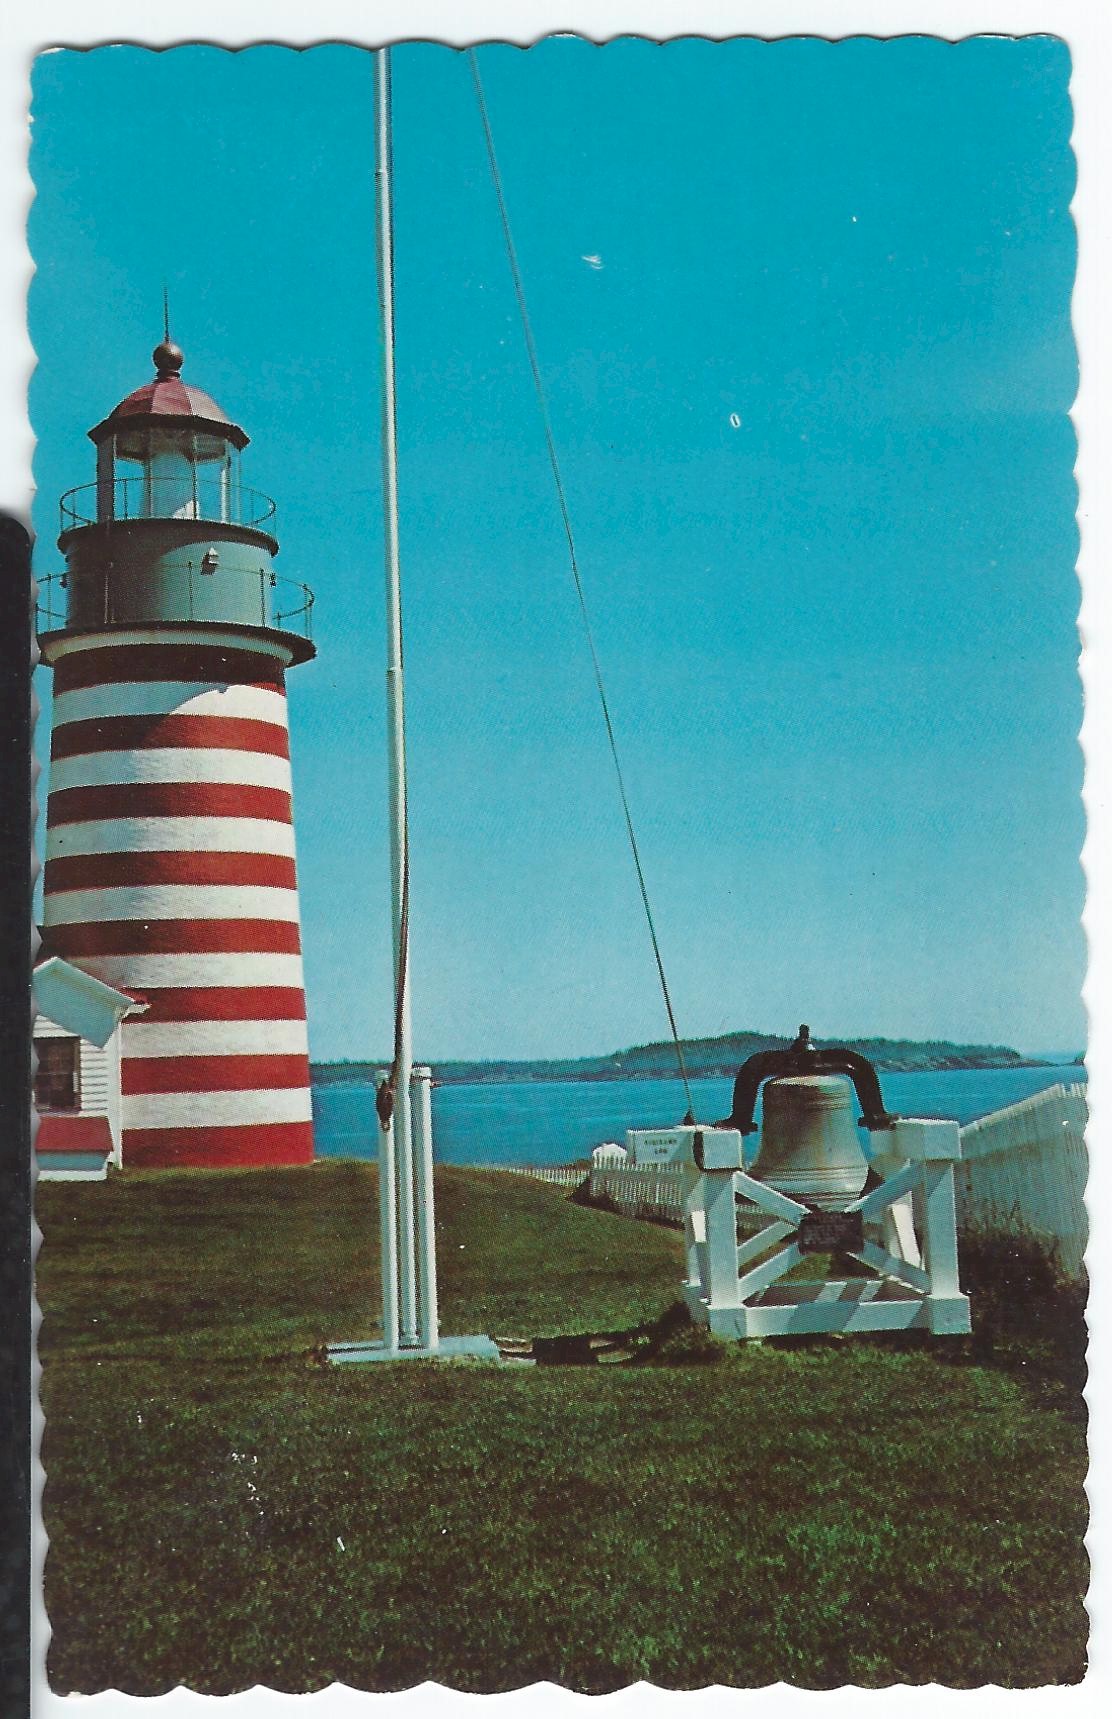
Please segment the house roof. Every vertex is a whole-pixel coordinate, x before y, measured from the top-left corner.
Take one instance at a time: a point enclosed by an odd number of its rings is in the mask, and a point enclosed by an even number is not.
[[[68,1153],[93,1153],[106,1158],[112,1154],[112,1140],[107,1117],[76,1114],[41,1114],[35,1141],[35,1152],[37,1156]]]
[[[101,1047],[106,1044],[122,1018],[127,1014],[144,1012],[149,1005],[135,996],[110,985],[55,955],[35,968],[32,979],[32,992],[37,1010],[57,1025]]]

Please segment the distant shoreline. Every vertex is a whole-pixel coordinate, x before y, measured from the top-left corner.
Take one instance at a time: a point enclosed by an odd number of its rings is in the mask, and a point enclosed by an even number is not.
[[[542,1065],[520,1065],[466,1066],[432,1063],[433,1077],[437,1085],[470,1086],[492,1086],[542,1084],[594,1084],[651,1081],[679,1078],[674,1064],[634,1068],[556,1069]],[[880,1073],[930,1073],[961,1071],[1084,1067],[1082,1060],[1061,1063],[1016,1055],[958,1057],[873,1059]],[[319,1087],[372,1086],[376,1072],[388,1065],[389,1058],[378,1062],[354,1063],[313,1063],[309,1066],[312,1084]],[[743,1057],[726,1063],[688,1068],[691,1079],[734,1079]]]

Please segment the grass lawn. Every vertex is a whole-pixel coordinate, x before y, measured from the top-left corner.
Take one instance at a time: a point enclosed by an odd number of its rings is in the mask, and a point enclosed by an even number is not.
[[[1079,1680],[1086,1660],[1085,1454],[1077,1298],[1033,1292],[1023,1258],[968,1256],[983,1278],[972,1341],[842,1340],[726,1347],[674,1338],[649,1364],[510,1368],[468,1363],[326,1368],[311,1359],[320,1342],[372,1335],[378,1300],[375,1170],[338,1160],[290,1172],[126,1173],[102,1185],[45,1184],[38,1189],[48,1561],[49,1677],[55,1691],[158,1693],[179,1683],[214,1694],[260,1684],[297,1691],[337,1682],[383,1691],[427,1680],[480,1692],[545,1680],[597,1693],[643,1678],[665,1687],[922,1683],[1020,1686]],[[528,1336],[618,1328],[653,1320],[676,1301],[681,1249],[673,1231],[573,1205],[563,1191],[513,1176],[445,1168],[436,1172],[443,1328]]]

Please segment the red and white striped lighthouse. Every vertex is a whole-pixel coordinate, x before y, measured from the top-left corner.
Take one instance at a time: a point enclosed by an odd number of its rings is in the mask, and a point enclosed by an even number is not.
[[[274,504],[240,482],[240,455],[249,438],[205,393],[181,381],[182,352],[167,339],[155,351],[156,379],[127,397],[89,434],[97,449],[97,481],[63,496],[61,538],[67,572],[44,583],[48,606],[39,646],[55,675],[43,925],[44,950],[148,1001],[146,1012],[124,1022],[122,1048],[122,1149],[124,1166],[296,1165],[312,1160],[313,1146],[285,685],[287,668],[310,659],[312,592],[275,575]],[[50,593],[61,585],[66,599],[56,613]]]

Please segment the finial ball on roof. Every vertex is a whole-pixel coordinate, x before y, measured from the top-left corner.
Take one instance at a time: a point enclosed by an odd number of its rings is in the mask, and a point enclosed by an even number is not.
[[[180,348],[171,341],[167,340],[160,343],[154,350],[152,357],[160,378],[180,375],[185,357]]]

